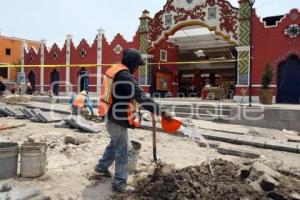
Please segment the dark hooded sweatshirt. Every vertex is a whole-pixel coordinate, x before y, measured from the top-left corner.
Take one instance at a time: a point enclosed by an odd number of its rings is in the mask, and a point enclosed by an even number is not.
[[[152,113],[160,114],[160,109],[159,105],[154,102],[151,98],[147,97],[146,93],[143,90],[138,84],[137,80],[133,74],[136,68],[143,64],[144,62],[141,56],[137,50],[133,49],[128,49],[124,51],[122,60],[122,64],[126,65],[129,70],[123,70],[119,72],[115,75],[113,87],[113,104],[108,113],[108,119],[123,127],[132,128],[129,124],[128,119],[127,111],[128,107],[128,103],[131,99],[135,99],[141,106],[147,110]]]

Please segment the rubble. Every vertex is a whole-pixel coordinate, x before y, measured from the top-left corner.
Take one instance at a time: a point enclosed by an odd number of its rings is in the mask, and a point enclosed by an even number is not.
[[[65,122],[65,123],[69,125],[73,128],[76,128],[82,131],[90,133],[97,133],[101,132],[101,127],[94,123],[88,121],[82,117],[80,116],[69,116],[63,119]]]
[[[19,200],[31,199],[32,200],[50,200],[50,197],[48,196],[43,195],[39,190],[27,187],[13,185],[5,183],[1,184],[0,182],[0,199]]]
[[[70,136],[72,135],[67,135],[66,137],[65,135],[64,142],[65,144],[69,144],[78,145],[85,143],[87,143],[89,140],[89,138],[85,136],[81,135],[73,136],[75,135]]]
[[[132,199],[148,200],[153,199],[171,199],[169,200],[178,199],[194,199],[217,200],[246,199],[253,199],[268,200],[267,195],[260,191],[256,191],[246,182],[241,180],[238,176],[238,171],[239,167],[230,162],[219,159],[212,162],[212,165],[214,169],[215,176],[211,175],[208,165],[205,163],[199,166],[189,167],[178,170],[174,170],[170,173],[161,175],[157,181],[151,183],[149,179],[145,179],[139,182],[137,186],[137,191],[135,195],[133,195]]]

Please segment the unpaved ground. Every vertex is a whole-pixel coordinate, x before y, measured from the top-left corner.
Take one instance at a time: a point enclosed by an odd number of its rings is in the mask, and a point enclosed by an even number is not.
[[[105,147],[109,143],[109,138],[103,124],[98,125],[103,127],[103,131],[99,134],[86,134],[70,129],[54,128],[54,124],[46,124],[34,123],[27,120],[16,120],[12,118],[0,118],[0,124],[15,124],[26,123],[26,127],[10,130],[0,131],[0,141],[12,141],[20,143],[31,140],[46,142],[48,145],[48,164],[46,174],[40,178],[32,179],[18,178],[7,180],[9,182],[36,188],[55,199],[110,199],[117,196],[111,190],[111,180],[106,178],[96,181],[88,179],[93,172],[93,168],[104,151]],[[197,166],[211,158],[221,158],[239,164],[250,161],[248,159],[232,156],[227,156],[219,154],[212,150],[201,148],[191,139],[180,136],[158,133],[158,140],[157,147],[158,158],[167,163],[172,164],[178,169],[190,166]],[[291,153],[261,149],[245,146],[237,146],[261,154],[261,158],[257,160],[273,168],[300,174],[300,155]],[[130,131],[131,139],[139,141],[142,145],[142,149],[140,155],[138,169],[139,173],[130,176],[130,182],[135,184],[137,179],[144,177],[153,172],[154,166],[152,159],[152,138],[151,131],[141,130]],[[67,135],[83,135],[87,138],[89,142],[77,146],[72,144],[64,145],[64,137]],[[220,143],[227,147],[237,147],[235,145]]]
[[[226,161],[222,159],[218,159],[211,162],[213,173],[206,162],[201,164],[202,165],[189,167],[178,170],[174,170],[170,173],[163,174],[155,180],[148,178],[139,181],[138,188],[137,186],[138,192],[131,199],[148,200],[154,199],[158,200],[168,199],[172,200],[189,199],[221,200],[243,199],[256,200],[266,200],[274,194],[281,195],[282,199],[294,199],[290,197],[291,193],[300,193],[300,181],[292,177],[285,177],[281,175],[278,187],[274,189],[274,192],[260,190],[256,190],[250,184],[255,184],[255,180],[251,181],[248,177],[252,178],[254,173],[253,171],[246,177],[240,176],[240,166],[236,165],[231,162]]]

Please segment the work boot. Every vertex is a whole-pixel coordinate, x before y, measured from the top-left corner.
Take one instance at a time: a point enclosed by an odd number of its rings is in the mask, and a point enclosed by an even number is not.
[[[104,169],[100,167],[96,166],[94,169],[95,172],[107,177],[112,177],[112,176],[109,170],[108,169]]]
[[[125,193],[127,194],[135,192],[135,188],[126,184],[127,185],[119,186],[114,186],[113,184],[113,190],[121,193]]]

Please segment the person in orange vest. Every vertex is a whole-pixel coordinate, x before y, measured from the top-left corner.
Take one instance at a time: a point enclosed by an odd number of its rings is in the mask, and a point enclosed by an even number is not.
[[[168,112],[163,112],[159,105],[149,98],[139,85],[137,80],[134,75],[140,66],[145,64],[143,59],[140,54],[136,49],[126,49],[123,53],[122,63],[113,66],[107,70],[102,85],[100,97],[99,112],[99,116],[103,117],[105,122],[107,130],[111,138],[111,140],[104,153],[95,168],[95,171],[105,176],[111,176],[111,175],[108,169],[115,161],[115,173],[112,184],[113,190],[124,193],[130,193],[135,191],[135,188],[127,185],[128,173],[128,128],[134,128],[139,127],[141,120],[139,110],[139,104],[145,109],[156,115],[161,115],[167,118],[171,116]]]
[[[81,115],[85,117],[86,116],[89,114],[89,110],[92,116],[94,116],[93,107],[91,102],[88,96],[86,91],[83,90],[80,94],[76,96],[72,96],[69,102],[69,103],[71,106],[72,114],[75,115]],[[87,109],[88,107],[88,111]]]

